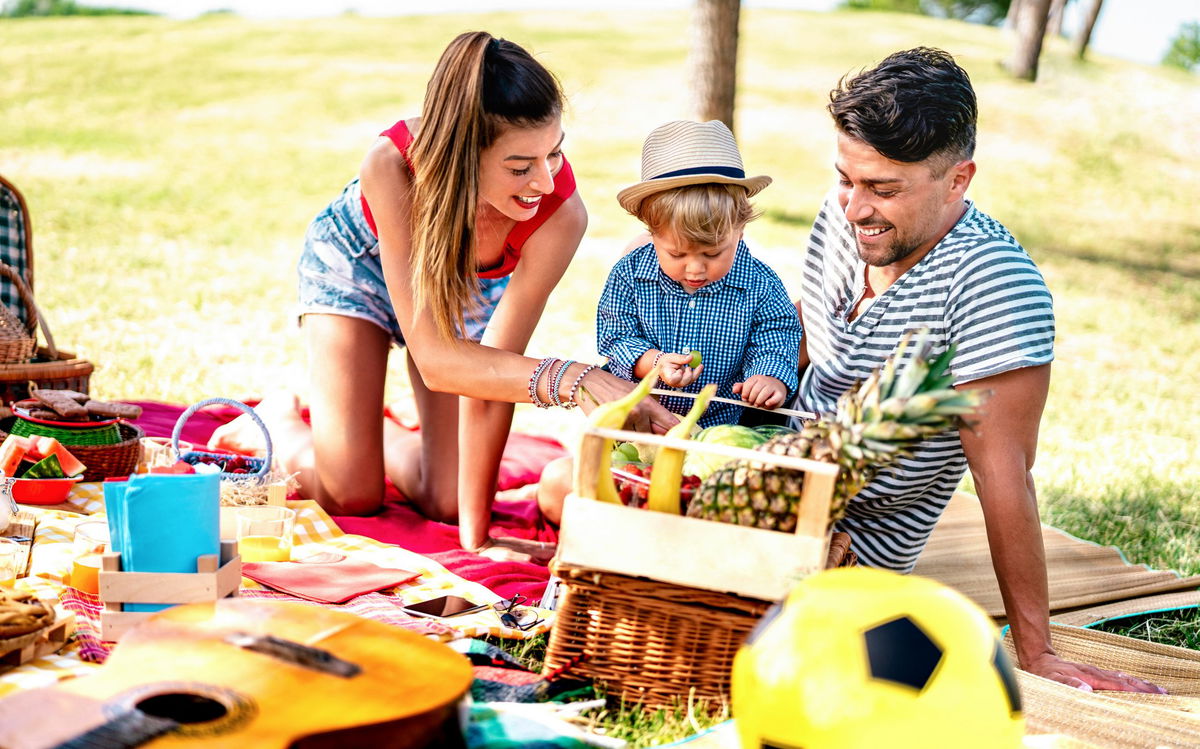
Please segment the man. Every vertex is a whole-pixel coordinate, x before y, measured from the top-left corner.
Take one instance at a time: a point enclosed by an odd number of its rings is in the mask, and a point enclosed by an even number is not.
[[[1050,293],[1031,259],[1004,227],[978,210],[965,194],[974,174],[976,99],[967,73],[942,51],[921,47],[891,55],[877,67],[841,82],[828,107],[837,125],[839,184],[817,216],[806,252],[802,295],[796,304],[804,325],[799,402],[807,410],[832,411],[839,395],[882,363],[907,329],[929,326],[937,342],[934,353],[956,346],[951,368],[956,387],[991,391],[973,427],[921,442],[912,456],[887,469],[857,495],[838,528],[849,533],[862,563],[908,573],[966,469],[970,468],[984,513],[992,558],[1022,669],[1080,688],[1157,692],[1161,689],[1137,678],[1059,659],[1050,644],[1045,559],[1031,469],[1053,360],[1054,322]]]

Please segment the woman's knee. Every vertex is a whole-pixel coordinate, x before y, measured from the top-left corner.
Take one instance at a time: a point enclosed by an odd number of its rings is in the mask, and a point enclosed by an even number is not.
[[[571,490],[573,485],[574,467],[572,457],[563,457],[553,461],[544,468],[538,485],[537,498],[539,509],[548,522],[557,525],[561,522],[562,507],[565,497]]]
[[[373,514],[381,508],[383,503],[383,483],[368,482],[347,486],[329,486],[324,483],[317,493],[318,504],[330,514],[358,516]]]

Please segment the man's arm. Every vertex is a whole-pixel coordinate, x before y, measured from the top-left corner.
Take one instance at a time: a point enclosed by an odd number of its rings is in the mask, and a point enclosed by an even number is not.
[[[973,428],[960,430],[961,441],[983,510],[993,565],[1012,632],[1020,667],[1029,672],[1085,690],[1098,689],[1159,693],[1163,690],[1148,682],[1113,671],[1063,660],[1054,652],[1050,639],[1046,562],[1034,484],[1031,472],[1035,457],[1039,425],[1050,383],[1050,364],[1014,370],[962,385],[966,389],[982,389],[991,393],[981,408]]]

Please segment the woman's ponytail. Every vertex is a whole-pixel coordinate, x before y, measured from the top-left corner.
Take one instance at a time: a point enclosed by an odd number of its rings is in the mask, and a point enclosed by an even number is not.
[[[480,190],[480,153],[494,142],[505,126],[527,127],[542,124],[562,112],[562,95],[556,79],[521,47],[483,32],[468,32],[455,38],[443,53],[427,86],[420,127],[408,154],[414,169],[412,201],[412,274],[416,310],[428,309],[440,334],[451,339],[463,328],[464,308],[475,301],[478,291],[475,220]]]

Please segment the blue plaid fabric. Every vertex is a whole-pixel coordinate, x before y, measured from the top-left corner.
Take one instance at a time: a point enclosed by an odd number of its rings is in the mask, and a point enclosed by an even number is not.
[[[753,257],[744,242],[739,242],[734,262],[727,276],[690,294],[661,271],[652,242],[629,253],[614,264],[599,302],[597,314],[597,343],[599,353],[608,357],[608,369],[618,376],[632,380],[634,363],[649,349],[676,352],[701,351],[704,368],[701,377],[684,390],[697,393],[707,383],[718,383],[717,396],[737,399],[731,385],[758,374],[773,376],[787,385],[790,399],[796,388],[801,327],[796,310],[778,276],[769,266]],[[729,404],[712,404],[701,419],[700,426],[737,422],[743,408]],[[686,413],[693,401],[685,398],[662,397],[663,405],[675,413]]]
[[[22,204],[15,190],[0,179],[0,261],[14,268],[29,284],[28,259],[29,255],[27,217],[22,209]],[[6,278],[0,277],[0,301],[24,322],[28,323],[26,310],[14,285]]]

